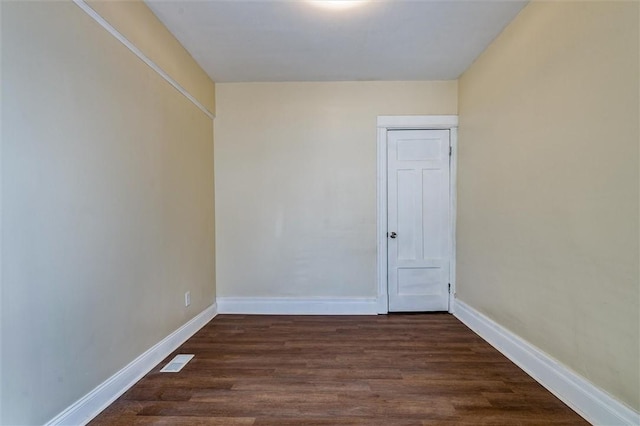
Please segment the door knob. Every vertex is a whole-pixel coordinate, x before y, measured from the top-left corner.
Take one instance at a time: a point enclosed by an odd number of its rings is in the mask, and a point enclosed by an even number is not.
[[[396,232],[391,232],[389,236],[390,238],[395,239],[397,236]]]

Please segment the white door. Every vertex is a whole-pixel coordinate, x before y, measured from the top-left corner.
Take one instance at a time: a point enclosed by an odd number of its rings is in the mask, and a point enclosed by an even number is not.
[[[449,222],[450,130],[389,130],[388,135],[387,161],[388,171],[388,203],[388,291],[390,312],[421,311],[448,311],[450,246]]]

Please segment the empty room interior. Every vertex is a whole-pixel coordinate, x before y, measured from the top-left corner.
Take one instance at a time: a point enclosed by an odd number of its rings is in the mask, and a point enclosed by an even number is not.
[[[636,1],[526,1],[292,0],[288,1],[68,0],[60,1],[1,1],[0,291],[0,425],[267,425],[640,424],[640,3]]]

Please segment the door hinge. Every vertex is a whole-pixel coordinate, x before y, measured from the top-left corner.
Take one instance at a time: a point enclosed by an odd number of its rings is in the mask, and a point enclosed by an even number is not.
[[[449,153],[450,157],[452,154],[452,146],[450,146]]]
[[[450,295],[451,291],[451,285],[449,282],[448,287],[448,292]]]

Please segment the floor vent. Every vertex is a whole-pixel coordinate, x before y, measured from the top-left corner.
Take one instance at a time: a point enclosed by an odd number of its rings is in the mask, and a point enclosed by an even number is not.
[[[176,373],[180,371],[194,356],[193,354],[181,354],[175,356],[165,367],[160,370],[160,372]]]

